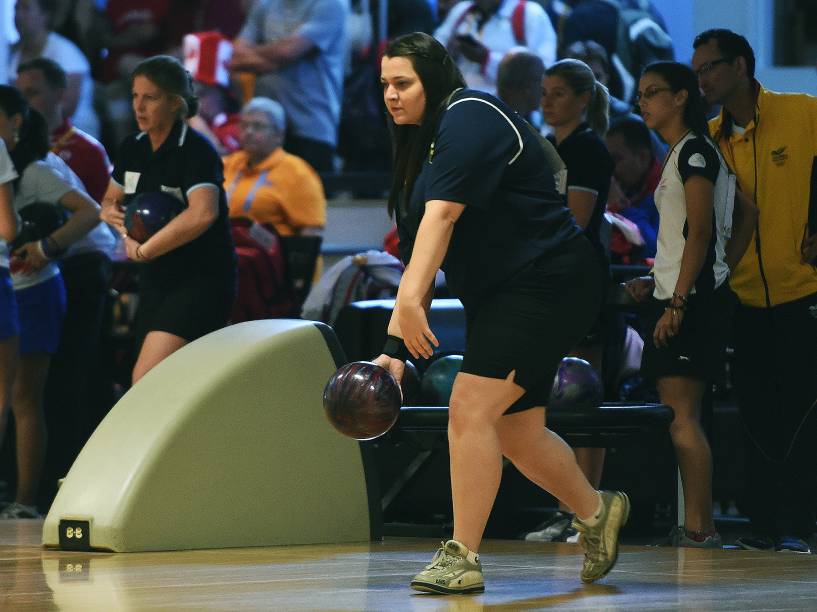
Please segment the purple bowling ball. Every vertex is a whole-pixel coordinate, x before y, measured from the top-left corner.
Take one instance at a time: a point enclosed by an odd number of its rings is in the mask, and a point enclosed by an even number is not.
[[[143,243],[166,225],[184,209],[184,204],[174,196],[163,192],[147,192],[136,195],[127,205],[125,213],[125,227],[129,236],[138,243]]]
[[[585,360],[574,357],[565,357],[560,363],[552,386],[548,408],[556,410],[585,410],[596,409],[603,403],[603,387],[599,376],[593,367]]]

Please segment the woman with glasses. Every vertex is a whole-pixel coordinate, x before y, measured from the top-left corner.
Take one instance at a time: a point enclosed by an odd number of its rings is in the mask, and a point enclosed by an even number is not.
[[[301,158],[288,153],[281,147],[287,129],[284,109],[278,102],[264,97],[255,97],[242,108],[239,125],[240,150],[224,158],[225,184],[230,218],[247,218],[258,223],[272,225],[281,236],[321,234],[326,218],[326,202],[322,184],[316,171]]]
[[[128,258],[140,264],[140,290],[135,325],[139,352],[132,376],[134,383],[163,359],[188,343],[226,324],[235,294],[235,260],[228,226],[222,162],[211,144],[200,134],[187,126],[185,119],[195,115],[198,104],[190,75],[176,59],[168,56],[155,56],[142,61],[132,73],[132,107],[140,132],[126,138],[121,145],[115,162],[111,181],[103,201],[102,219],[114,227],[123,238]],[[183,210],[165,226],[141,244],[129,236],[124,226],[124,208],[135,195],[162,191],[178,199]]]
[[[670,146],[655,195],[659,218],[657,249],[652,275],[630,281],[626,286],[635,300],[647,302],[644,332],[648,334],[642,359],[642,375],[656,382],[661,401],[674,409],[675,416],[670,429],[681,475],[685,504],[684,524],[672,530],[671,542],[686,547],[719,548],[722,540],[715,529],[712,512],[712,455],[700,421],[701,406],[705,389],[720,373],[734,297],[728,285],[729,270],[741,257],[753,232],[749,201],[740,198],[733,228],[734,180],[716,146],[710,141],[704,104],[694,71],[678,62],[658,62],[647,67],[640,80],[637,98],[645,123],[660,134]]]

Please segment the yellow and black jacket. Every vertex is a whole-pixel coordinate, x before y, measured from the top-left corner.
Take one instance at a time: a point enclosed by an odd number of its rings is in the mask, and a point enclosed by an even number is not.
[[[748,124],[742,134],[730,128],[731,122],[724,111],[710,122],[710,130],[728,163],[736,173],[740,188],[755,201],[759,211],[758,225],[753,242],[731,275],[731,286],[745,306],[770,307],[789,302],[817,292],[817,268],[801,262],[801,245],[808,226],[810,206],[817,215],[817,98],[804,94],[770,92],[758,85],[755,119]]]

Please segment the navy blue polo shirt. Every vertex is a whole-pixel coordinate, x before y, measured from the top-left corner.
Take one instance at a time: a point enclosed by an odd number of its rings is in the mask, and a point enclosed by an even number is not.
[[[193,240],[145,264],[140,273],[141,282],[147,286],[174,284],[185,278],[231,277],[234,273],[235,261],[228,220],[228,210],[223,184],[223,163],[209,141],[182,121],[177,121],[160,147],[154,152],[147,134],[143,132],[128,136],[120,146],[111,178],[125,191],[125,204],[138,193],[164,191],[173,194],[187,206],[189,193],[196,187],[213,184],[218,190],[218,218],[206,231]]]
[[[481,298],[502,285],[527,264],[573,239],[581,232],[557,191],[554,178],[537,135],[520,117],[495,96],[466,88],[454,94],[440,122],[436,137],[423,162],[407,205],[401,205],[397,216],[402,260],[409,261],[426,201],[445,200],[463,204],[466,208],[455,225],[452,238],[442,266],[451,292],[463,301]]]

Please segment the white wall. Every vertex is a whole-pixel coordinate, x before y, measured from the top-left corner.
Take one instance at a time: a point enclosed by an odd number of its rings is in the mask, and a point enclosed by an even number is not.
[[[757,62],[756,75],[766,88],[781,91],[798,91],[817,95],[817,70],[814,66],[796,67],[776,67],[772,65],[773,49],[773,0],[651,0],[665,17],[673,39],[678,61],[689,62],[692,52],[692,42],[696,34],[709,28],[722,27],[734,30],[747,38],[755,51]]]

